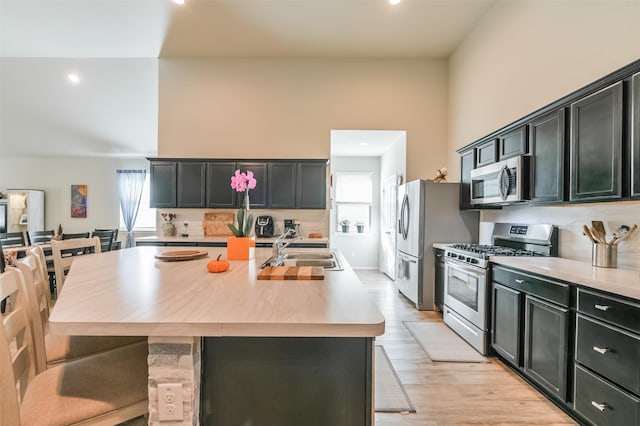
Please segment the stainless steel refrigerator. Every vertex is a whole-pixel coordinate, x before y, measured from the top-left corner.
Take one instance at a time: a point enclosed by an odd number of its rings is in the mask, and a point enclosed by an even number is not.
[[[479,211],[459,211],[459,197],[460,185],[456,183],[437,183],[421,180],[415,180],[398,187],[398,219],[396,251],[396,284],[401,293],[415,304],[418,310],[434,310],[434,281],[435,259],[432,247],[433,243],[456,243],[460,242],[473,243],[478,242]]]

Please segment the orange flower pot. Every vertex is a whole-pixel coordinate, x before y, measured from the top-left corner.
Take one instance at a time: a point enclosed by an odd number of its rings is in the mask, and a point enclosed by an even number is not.
[[[230,260],[249,260],[254,258],[256,245],[255,240],[255,236],[251,236],[247,237],[227,237],[227,258]]]

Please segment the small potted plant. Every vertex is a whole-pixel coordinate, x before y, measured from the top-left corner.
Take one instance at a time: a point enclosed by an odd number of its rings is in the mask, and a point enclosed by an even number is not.
[[[363,233],[364,231],[364,227],[365,227],[364,223],[359,221],[359,222],[356,223],[357,232],[359,233]]]
[[[340,222],[340,223],[342,230],[343,233],[348,233],[349,231],[350,222],[349,219],[345,218],[343,218]]]

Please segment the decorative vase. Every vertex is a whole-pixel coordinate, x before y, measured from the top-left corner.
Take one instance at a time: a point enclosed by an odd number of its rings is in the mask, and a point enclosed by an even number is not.
[[[249,260],[254,258],[255,252],[255,236],[251,236],[247,237],[227,237],[227,258],[230,260]]]
[[[175,236],[176,234],[176,229],[173,223],[171,222],[166,222],[162,224],[162,230],[163,236],[167,237],[170,236]]]
[[[245,192],[244,205],[244,207],[243,207],[245,211],[249,211],[250,207],[249,192],[248,188]]]

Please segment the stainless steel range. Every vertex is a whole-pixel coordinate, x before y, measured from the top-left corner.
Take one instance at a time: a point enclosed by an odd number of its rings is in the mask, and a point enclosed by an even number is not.
[[[542,224],[519,224],[497,223],[492,228],[491,245],[467,244],[453,244],[445,249],[445,275],[444,322],[460,335],[483,355],[487,355],[488,343],[488,322],[490,285],[488,267],[491,257],[500,256],[558,256],[557,226]]]

